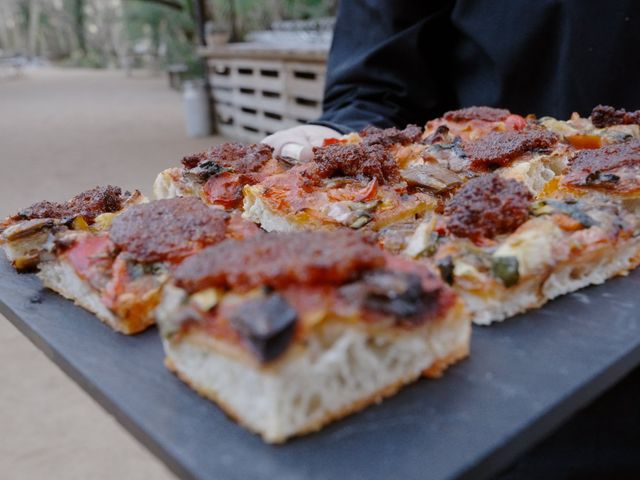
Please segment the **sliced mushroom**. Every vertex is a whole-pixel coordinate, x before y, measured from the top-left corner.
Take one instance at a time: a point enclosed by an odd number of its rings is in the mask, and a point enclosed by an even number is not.
[[[416,227],[410,238],[408,239],[404,254],[412,258],[416,258],[423,255],[427,255],[430,256],[434,254],[437,248],[437,242],[439,238],[438,234],[434,230],[436,222],[436,217],[432,215],[426,219]]]
[[[596,220],[582,210],[582,204],[575,201],[560,201],[558,200],[548,199],[546,200],[540,200],[535,202],[530,206],[531,214],[535,216],[549,215],[555,213],[563,213],[568,215],[579,223],[586,229],[599,224]]]
[[[228,170],[212,160],[208,160],[201,163],[195,167],[184,171],[183,175],[187,179],[195,182],[196,183],[204,183],[211,177],[219,174]]]
[[[19,271],[28,271],[36,268],[40,260],[40,256],[39,252],[31,252],[31,253],[17,257],[13,259],[12,263],[15,269]]]
[[[34,219],[20,222],[7,228],[2,234],[2,239],[8,241],[13,241],[33,235],[40,232],[46,228],[51,228],[54,224],[54,220],[50,219]]]
[[[444,191],[454,187],[461,183],[460,177],[450,170],[437,164],[424,164],[420,165],[413,165],[406,168],[401,171],[401,176],[409,185],[425,187],[436,192]]]
[[[428,292],[423,289],[422,280],[419,276],[413,273],[401,272],[384,269],[378,269],[365,274],[361,280],[344,286],[340,288],[340,293],[343,297],[360,304],[368,310],[381,313],[392,317],[397,325],[415,326],[420,324],[427,319],[429,313],[437,307],[437,298],[438,292]]]
[[[370,202],[361,202],[343,201],[334,203],[329,206],[326,213],[329,217],[341,224],[354,229],[359,229],[371,221],[373,217],[372,213],[378,205],[379,201],[375,200]]]

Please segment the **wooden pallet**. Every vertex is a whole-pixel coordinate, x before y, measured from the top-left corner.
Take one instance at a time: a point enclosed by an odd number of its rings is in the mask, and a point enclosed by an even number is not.
[[[219,57],[209,51],[208,57],[209,77],[219,133],[241,141],[256,142],[277,131],[305,123],[316,118],[321,114],[326,66],[323,57],[301,59],[299,52],[289,52],[283,51],[280,59],[274,57],[273,49],[269,49],[270,55],[266,58],[261,54],[249,55],[244,50],[239,58],[233,58],[227,53]]]

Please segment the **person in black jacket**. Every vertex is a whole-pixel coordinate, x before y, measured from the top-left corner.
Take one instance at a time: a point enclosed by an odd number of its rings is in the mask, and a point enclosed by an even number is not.
[[[640,0],[342,0],[339,5],[333,43],[329,58],[323,115],[311,124],[281,131],[264,139],[277,153],[306,160],[312,156],[311,147],[321,145],[324,139],[371,125],[382,127],[402,127],[412,123],[421,125],[447,111],[474,105],[484,105],[507,108],[516,113],[554,116],[565,119],[575,111],[586,117],[598,103],[634,110],[640,109]],[[640,478],[640,408],[640,369],[636,369],[630,376],[584,411],[504,474],[500,479],[559,478]]]
[[[312,124],[281,131],[265,139],[280,154],[288,148],[288,156],[310,157],[312,146],[321,144],[323,139],[372,125],[383,127],[402,127],[412,123],[420,125],[446,111],[474,105],[485,105],[507,108],[516,113],[543,115],[567,118],[574,110],[586,116],[596,104],[608,104],[634,110],[640,108],[640,56],[636,50],[640,44],[640,2],[635,0],[435,0],[342,0],[339,5],[333,43],[329,57],[323,115]]]

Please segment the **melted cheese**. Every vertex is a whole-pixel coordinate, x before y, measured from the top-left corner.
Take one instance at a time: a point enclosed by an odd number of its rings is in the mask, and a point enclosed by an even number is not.
[[[549,266],[554,264],[554,256],[553,249],[554,243],[562,237],[562,232],[558,226],[548,218],[534,218],[526,223],[509,237],[494,253],[493,257],[514,257],[518,259],[520,277],[524,277],[538,272]]]

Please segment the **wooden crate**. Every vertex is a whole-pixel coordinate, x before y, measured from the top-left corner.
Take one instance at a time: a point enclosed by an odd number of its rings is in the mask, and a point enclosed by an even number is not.
[[[220,134],[221,134],[230,138],[237,138],[237,119],[236,110],[234,106],[222,103],[216,103],[215,108],[216,126]]]
[[[305,63],[297,62],[289,62],[285,65],[286,73],[286,93],[292,97],[301,97],[321,101],[323,97],[324,85],[325,85],[326,67],[324,64]]]
[[[306,52],[260,47],[262,48],[230,47],[202,52],[208,57],[209,75],[219,131],[226,136],[243,141],[257,142],[266,136],[280,130],[305,123],[319,117],[322,111],[322,102],[326,69],[325,61],[326,50]]]
[[[209,82],[217,87],[232,87],[232,63],[228,60],[222,59],[220,60],[211,60],[208,62],[209,74]]]
[[[271,61],[244,59],[232,60],[232,70],[231,77],[234,87],[259,88],[274,91],[283,91],[285,84],[284,61]]]
[[[212,86],[212,98],[216,104],[220,103],[223,104],[232,105],[234,101],[233,98],[233,91],[232,87],[224,87]]]
[[[288,98],[287,111],[287,116],[293,120],[301,124],[311,121],[319,117],[322,112],[322,101],[305,97],[297,96]]]

